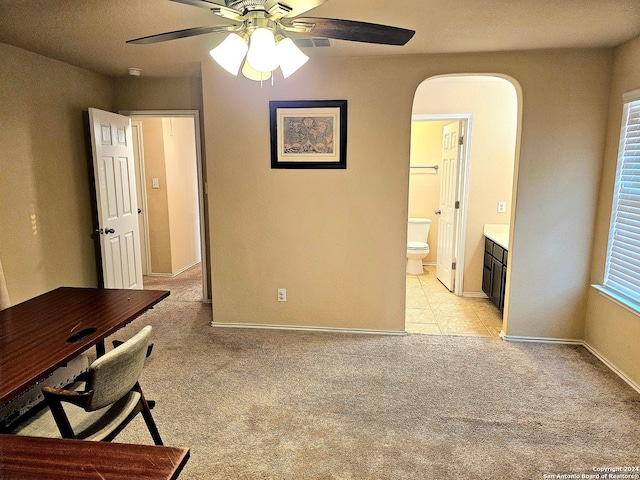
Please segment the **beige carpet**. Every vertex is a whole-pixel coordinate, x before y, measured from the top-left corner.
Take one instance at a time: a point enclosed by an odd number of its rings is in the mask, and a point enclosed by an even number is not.
[[[540,344],[515,344],[493,338],[447,337],[411,335],[407,337],[211,328],[211,306],[170,297],[117,335],[126,339],[145,324],[153,324],[155,348],[143,374],[142,385],[148,397],[158,401],[153,413],[166,444],[191,447],[191,457],[180,479],[542,479],[545,475],[592,474],[595,467],[640,465],[640,396],[582,347]],[[137,419],[117,440],[123,442],[152,443],[141,419]]]
[[[199,263],[174,277],[162,276],[143,276],[143,287],[146,289],[167,290],[171,290],[171,301],[199,302],[203,299],[202,284],[202,271],[201,264]]]

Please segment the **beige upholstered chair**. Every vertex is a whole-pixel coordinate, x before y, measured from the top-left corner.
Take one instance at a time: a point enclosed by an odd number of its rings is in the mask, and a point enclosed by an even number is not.
[[[138,380],[143,368],[152,327],[148,325],[133,337],[94,361],[88,368],[85,385],[77,385],[78,389],[68,390],[44,386],[43,392],[49,408],[37,413],[16,428],[13,433],[34,436],[58,437],[102,441],[112,441],[137,414],[141,412],[156,446],[163,444]]]

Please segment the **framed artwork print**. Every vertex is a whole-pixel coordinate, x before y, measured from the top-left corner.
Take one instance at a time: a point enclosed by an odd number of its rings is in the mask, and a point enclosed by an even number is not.
[[[312,101],[270,101],[271,168],[306,169],[346,169],[347,118],[347,100],[330,100]]]

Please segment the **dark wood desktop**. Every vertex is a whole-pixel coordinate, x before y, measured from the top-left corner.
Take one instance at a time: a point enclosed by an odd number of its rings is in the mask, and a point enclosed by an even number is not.
[[[169,295],[169,291],[80,288],[62,287],[1,311],[0,312],[0,405],[4,404],[95,344],[99,355],[104,353],[104,339],[135,319]]]
[[[114,480],[176,480],[190,456],[189,448],[148,445],[141,445],[21,436],[16,435],[0,434],[0,478],[4,480],[48,480],[52,479],[71,480],[105,479]]]
[[[61,287],[0,312],[0,405],[29,388],[92,346],[96,346],[98,356],[105,352],[104,339],[114,333],[168,296],[168,291],[79,288]],[[102,479],[119,480],[142,479],[165,480],[177,478],[189,456],[189,449],[154,445],[135,445],[47,438],[0,434],[0,476],[3,480],[24,479]]]

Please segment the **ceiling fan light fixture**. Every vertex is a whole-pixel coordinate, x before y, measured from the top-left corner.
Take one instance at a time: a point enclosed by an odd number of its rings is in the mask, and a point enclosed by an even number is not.
[[[262,82],[271,78],[272,76],[272,71],[264,72],[256,70],[250,65],[248,61],[245,61],[242,70],[242,74],[247,78],[251,80],[256,81]]]
[[[234,33],[231,33],[216,47],[209,52],[211,56],[220,66],[233,75],[237,76],[241,65],[249,48],[245,40],[240,36]]]
[[[278,54],[280,67],[285,79],[294,73],[308,61],[310,58],[297,47],[291,38],[283,38],[277,45]]]
[[[249,49],[247,53],[247,61],[253,69],[262,72],[270,72],[278,68],[279,64],[278,52],[274,32],[266,28],[258,28],[251,33],[249,44]]]

